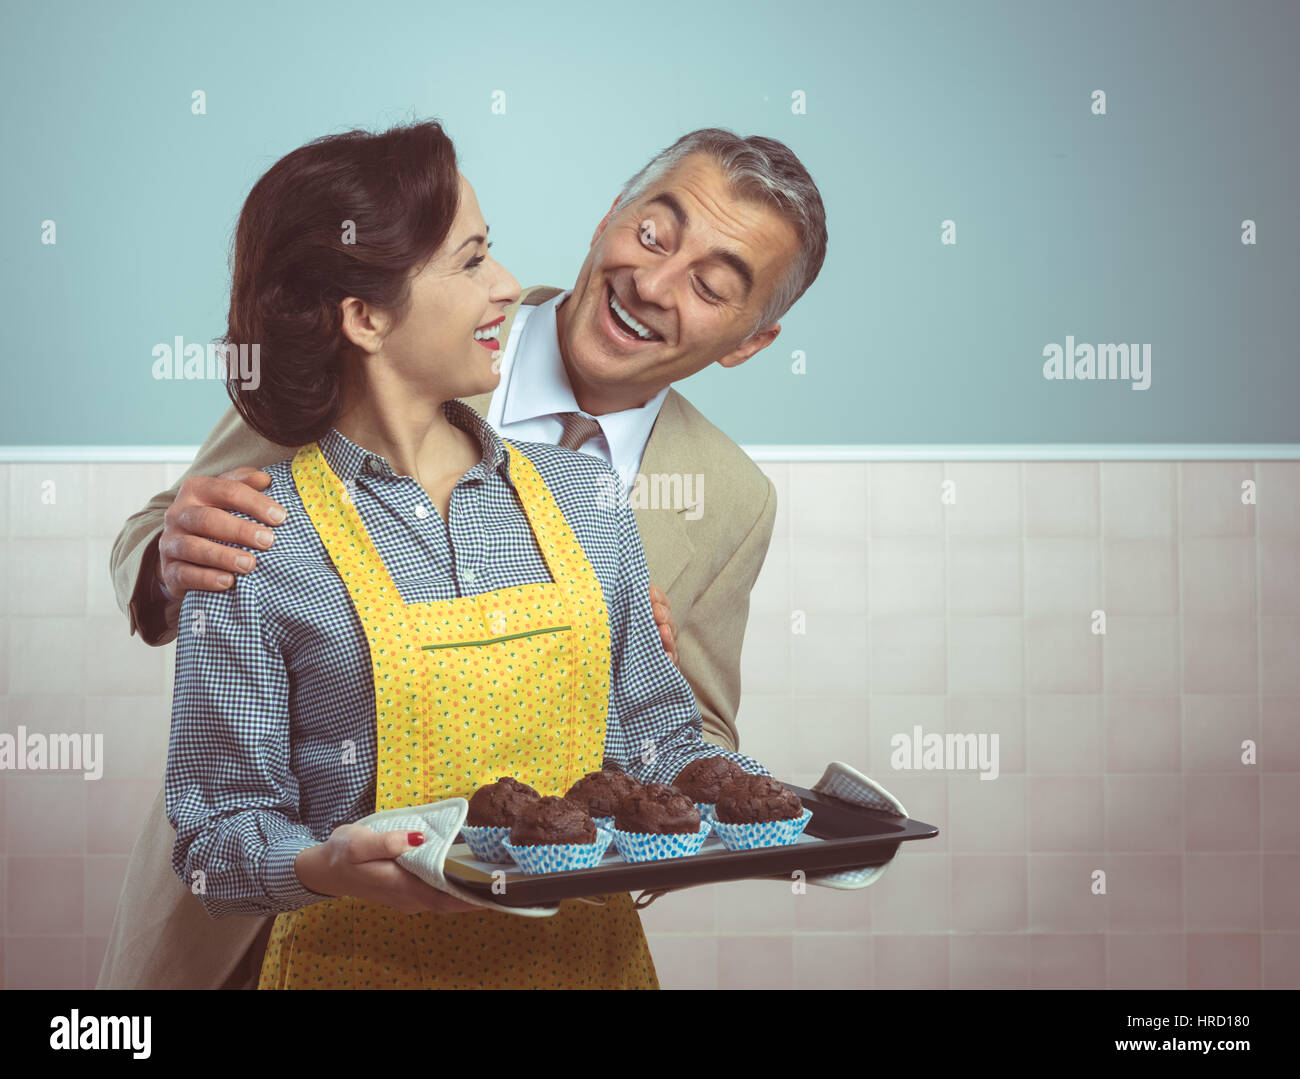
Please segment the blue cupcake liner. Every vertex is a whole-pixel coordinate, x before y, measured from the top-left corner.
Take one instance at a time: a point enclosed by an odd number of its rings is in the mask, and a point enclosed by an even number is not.
[[[627,862],[638,862],[660,860],[694,855],[701,849],[711,829],[711,819],[702,816],[698,831],[694,833],[673,834],[636,833],[614,829],[612,835],[620,854]]]
[[[461,833],[475,858],[480,861],[496,863],[509,863],[513,860],[501,842],[509,836],[511,826],[476,826],[462,825]]]
[[[598,827],[596,841],[586,844],[558,844],[514,845],[506,837],[501,844],[524,873],[529,875],[595,867],[600,862],[614,837],[609,830]]]
[[[708,818],[726,850],[736,851],[793,844],[804,830],[813,815],[812,810],[806,807],[799,817],[786,820],[741,824],[723,822],[717,819],[715,811],[711,810]]]

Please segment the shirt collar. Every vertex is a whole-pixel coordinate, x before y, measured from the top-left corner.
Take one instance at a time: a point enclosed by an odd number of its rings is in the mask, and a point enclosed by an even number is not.
[[[523,326],[518,329],[519,341],[513,356],[501,421],[505,425],[565,412],[581,412],[572,389],[559,347],[557,309],[572,293],[568,290],[529,310]],[[600,424],[617,471],[636,470],[669,387],[665,387],[643,405],[593,417]]]
[[[494,473],[500,473],[513,486],[508,467],[509,455],[507,445],[475,410],[459,399],[450,399],[442,404],[444,416],[457,427],[475,436],[482,450],[481,461],[466,473],[468,478],[483,479]],[[353,442],[334,428],[317,442],[327,463],[346,487],[360,478],[401,478],[385,458]]]

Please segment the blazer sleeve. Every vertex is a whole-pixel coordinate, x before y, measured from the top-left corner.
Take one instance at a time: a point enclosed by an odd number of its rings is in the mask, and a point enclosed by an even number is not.
[[[759,513],[746,534],[707,587],[689,607],[680,612],[673,608],[678,634],[677,641],[679,665],[693,688],[702,717],[705,739],[719,746],[738,752],[740,747],[737,720],[741,691],[740,658],[750,605],[750,594],[765,559],[773,531],[777,504],[776,489],[766,475],[767,494]]]
[[[198,452],[192,464],[171,488],[152,497],[142,509],[129,517],[115,540],[111,554],[110,567],[119,608],[128,616],[129,632],[140,636],[149,646],[165,645],[176,639],[181,604],[161,604],[152,586],[158,554],[157,543],[163,529],[165,513],[175,499],[185,479],[191,476],[216,476],[242,465],[262,467],[293,455],[297,447],[283,447],[264,439],[250,428],[232,404],[227,409]]]

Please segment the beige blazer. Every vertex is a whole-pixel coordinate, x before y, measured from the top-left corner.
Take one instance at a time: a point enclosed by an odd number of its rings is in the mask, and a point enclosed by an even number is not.
[[[776,492],[770,480],[739,447],[674,390],[669,390],[649,438],[632,500],[652,582],[667,594],[678,633],[679,666],[696,694],[707,739],[726,748],[739,749],[736,719],[740,695],[740,656],[751,590],[767,554],[776,512]],[[212,920],[171,870],[170,858],[175,839],[161,791],[131,856],[98,988],[254,988],[272,918],[236,916]],[[110,564],[119,605],[129,616],[130,630],[154,646],[177,638],[176,609],[169,610],[169,624],[154,623],[146,601],[164,515],[187,475],[217,475],[244,464],[264,466],[294,455],[299,447],[277,446],[251,431],[233,406],[229,407],[180,481],[127,520],[114,545]],[[525,291],[519,302],[537,306],[563,290],[537,287]],[[492,394],[465,399],[486,417]],[[500,338],[506,342],[518,306],[509,308]]]

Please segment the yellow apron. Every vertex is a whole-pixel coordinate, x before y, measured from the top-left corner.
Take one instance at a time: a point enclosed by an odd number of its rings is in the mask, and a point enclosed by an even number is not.
[[[610,669],[608,619],[601,584],[535,465],[514,447],[509,448],[511,474],[552,580],[443,601],[405,604],[344,488],[314,443],[299,449],[291,468],[303,504],[346,586],[367,636],[374,674],[377,726],[376,812],[471,795],[478,787],[509,774],[547,794],[562,795],[583,773],[602,767]],[[632,897],[625,893],[603,896],[603,906],[571,899],[550,918],[529,918],[486,909],[462,913],[405,915],[391,908],[344,896],[277,916],[260,973],[259,989],[660,988]]]

